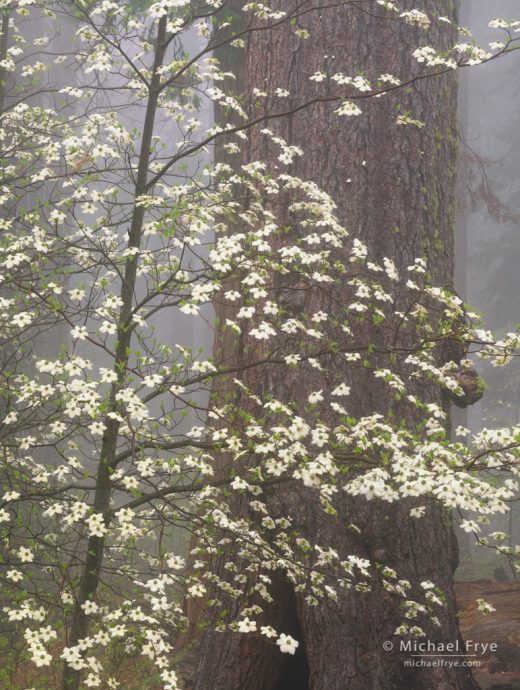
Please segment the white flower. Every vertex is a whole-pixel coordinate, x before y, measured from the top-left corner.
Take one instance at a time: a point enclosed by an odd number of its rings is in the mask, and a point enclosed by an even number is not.
[[[402,12],[399,16],[404,19],[408,23],[413,25],[417,25],[423,28],[428,28],[431,22],[427,15],[423,12],[414,8],[413,10]]]
[[[332,390],[331,395],[336,396],[346,396],[350,395],[350,387],[348,387],[345,383],[341,383],[341,384]]]
[[[276,331],[266,322],[262,322],[256,329],[251,329],[250,334],[257,339],[262,340],[268,340],[272,335],[276,335]]]
[[[483,599],[480,598],[476,600],[479,612],[485,614],[494,612],[496,609],[491,604],[487,602]]]
[[[84,326],[75,326],[71,331],[71,335],[72,339],[79,340],[85,340],[88,334],[87,328]]]
[[[123,305],[123,302],[121,298],[111,293],[110,293],[105,296],[104,306],[109,309],[114,309]]]
[[[180,310],[183,313],[189,315],[198,315],[200,311],[200,307],[198,305],[191,303],[187,303],[181,307]]]
[[[53,434],[57,434],[57,435],[61,434],[65,431],[67,427],[65,423],[59,421],[55,421],[50,425],[50,429]]]
[[[22,546],[18,550],[18,555],[20,559],[23,563],[29,563],[34,561],[34,555],[30,549]]]
[[[61,593],[61,599],[64,604],[69,604],[67,605],[73,604],[74,600],[72,596],[69,592],[65,591]]]
[[[243,478],[236,476],[229,486],[235,490],[241,490],[246,489],[250,486],[249,485]]]
[[[334,111],[336,115],[345,116],[358,116],[362,114],[362,110],[352,101],[345,101],[339,108]]]
[[[101,381],[105,383],[109,383],[117,381],[117,373],[111,370],[104,368],[100,368],[101,380]]]
[[[426,580],[422,582],[421,581],[420,585],[423,589],[428,590],[435,588],[435,584],[432,582],[428,580]]]
[[[311,393],[308,397],[308,402],[311,404],[316,404],[324,400],[324,398],[322,394],[322,390],[318,391],[316,391]]]
[[[154,375],[149,375],[144,377],[143,382],[146,388],[153,388],[157,385],[158,385],[163,381],[163,377],[159,374],[152,374]]]
[[[17,314],[12,317],[12,324],[13,324],[19,327],[23,327],[30,324],[33,320],[34,315],[30,312],[22,312]]]
[[[89,429],[92,435],[97,435],[102,436],[107,427],[104,423],[98,421],[94,421],[93,423],[89,425]]]
[[[123,486],[128,490],[132,490],[136,489],[139,485],[138,479],[135,477],[131,476],[127,476],[122,479]]]
[[[246,617],[238,623],[238,632],[244,633],[255,632],[257,629],[257,625],[255,621],[251,621],[250,619]]]
[[[265,305],[263,310],[265,315],[277,315],[279,310],[277,305],[271,301],[267,301]]]
[[[283,633],[278,637],[277,644],[279,646],[282,653],[286,653],[294,655],[300,643],[290,636]]]
[[[269,638],[273,638],[277,637],[277,633],[275,629],[270,626],[262,626],[261,629],[261,634]]]
[[[90,536],[103,537],[108,531],[105,525],[105,522],[102,514],[98,513],[94,513],[88,517],[85,522],[86,522],[89,532]]]
[[[117,328],[115,324],[106,320],[104,320],[100,328],[100,332],[104,334],[111,335],[115,334],[117,330]]]
[[[121,523],[130,522],[134,519],[135,513],[132,509],[128,508],[122,508],[117,512],[117,516],[118,520]]]
[[[242,307],[237,314],[237,318],[250,318],[254,315],[255,311],[255,307],[253,306],[249,306],[247,307]]]
[[[167,559],[167,563],[168,567],[174,570],[182,570],[185,566],[185,562],[183,558],[179,556],[175,555],[170,555]]]
[[[81,607],[84,611],[86,615],[91,615],[97,613],[99,609],[98,605],[94,602],[89,600],[89,601],[84,602],[81,606]]]
[[[188,593],[189,593],[191,597],[203,597],[206,592],[206,590],[205,586],[200,583],[198,583],[188,588]]]
[[[481,530],[480,526],[473,520],[463,520],[460,524],[460,528],[464,531],[469,533],[472,532],[480,532]]]
[[[52,660],[52,657],[42,645],[36,645],[30,648],[31,658],[36,667],[49,666]]]
[[[74,289],[69,291],[69,298],[73,301],[80,301],[84,298],[85,292],[83,289]]]

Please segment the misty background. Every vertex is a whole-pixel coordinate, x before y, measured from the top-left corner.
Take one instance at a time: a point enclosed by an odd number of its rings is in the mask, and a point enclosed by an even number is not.
[[[520,56],[515,53],[505,59],[461,71],[459,99],[460,118],[459,211],[456,244],[456,282],[458,291],[469,305],[484,315],[484,326],[500,334],[514,329],[520,322]],[[515,426],[520,423],[520,362],[516,361],[504,368],[494,368],[488,365],[477,365],[487,385],[487,391],[480,402],[464,411],[454,411],[454,424],[461,424],[476,432],[485,427]],[[460,23],[470,28],[478,43],[484,47],[497,36],[487,25],[493,17],[516,19],[520,8],[517,0],[460,0]],[[463,579],[491,577],[500,558],[471,545],[473,540],[461,534],[461,564],[459,575]],[[494,520],[490,530],[498,529],[512,534],[512,541],[518,544],[520,507],[513,501],[510,515]],[[514,576],[503,558],[508,577]]]

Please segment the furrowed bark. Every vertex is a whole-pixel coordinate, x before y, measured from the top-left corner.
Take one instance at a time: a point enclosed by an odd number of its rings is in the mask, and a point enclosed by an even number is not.
[[[418,257],[427,257],[433,284],[453,287],[454,243],[454,200],[457,122],[457,76],[447,74],[438,79],[418,81],[405,92],[364,103],[361,118],[342,118],[332,113],[336,106],[320,104],[269,125],[272,130],[306,153],[289,168],[289,173],[317,182],[338,204],[339,217],[354,237],[367,243],[371,259],[380,263],[386,256],[394,261],[402,279],[406,281],[407,267]],[[312,608],[281,576],[275,579],[274,602],[264,613],[265,622],[300,639],[299,657],[289,659],[261,636],[205,632],[194,690],[367,690],[477,690],[468,668],[406,667],[403,662],[411,655],[383,648],[403,618],[394,600],[375,580],[371,593],[341,591],[337,604],[326,600]],[[375,5],[325,8],[326,2],[312,2],[318,11],[307,15],[298,25],[308,29],[311,37],[302,43],[289,25],[250,37],[247,56],[247,90],[257,86],[272,94],[277,87],[288,88],[295,103],[311,99],[320,87],[308,79],[318,69],[353,76],[363,73],[373,80],[385,73],[408,79],[412,50],[420,44],[446,48],[456,42],[456,9],[451,0],[402,2],[403,9],[417,8],[451,18],[452,25],[433,22],[427,33],[391,19]],[[448,598],[438,626],[426,627],[428,640],[450,642],[460,640],[453,583],[459,553],[449,514],[429,500],[425,517],[419,521],[408,514],[416,502],[405,500],[396,505],[341,495],[334,503],[340,518],[324,515],[316,493],[293,482],[263,494],[271,515],[291,515],[299,532],[312,543],[332,545],[343,558],[352,553],[395,568],[399,576],[415,583],[428,579],[440,586]],[[385,386],[376,382],[363,368],[345,367],[344,378],[350,384],[349,413],[357,417],[393,410],[394,420],[414,429],[421,420],[420,415],[404,403],[397,405]],[[308,392],[327,388],[329,375],[310,367],[280,374],[280,369],[267,367],[242,377],[254,394],[289,401],[306,400]],[[243,161],[263,160],[276,167],[277,151],[254,132]],[[325,295],[309,304],[303,298],[290,298],[290,310],[335,311]],[[440,405],[446,405],[439,388],[423,383],[409,391]],[[394,338],[364,324],[359,326],[359,340],[385,340],[390,347]],[[412,118],[425,122],[425,128],[395,125],[398,114],[409,111]],[[353,297],[347,285],[338,289],[346,304]],[[397,284],[394,296],[397,310],[402,298]],[[361,536],[349,529],[350,522],[362,528]],[[274,1],[272,8],[287,9],[284,2]]]

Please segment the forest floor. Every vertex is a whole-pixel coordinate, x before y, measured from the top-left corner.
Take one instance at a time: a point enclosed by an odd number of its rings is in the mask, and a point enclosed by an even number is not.
[[[497,583],[490,580],[479,580],[471,582],[457,582],[456,589],[463,639],[481,643],[497,643],[496,652],[489,652],[480,657],[482,667],[473,670],[473,675],[483,690],[520,690],[520,582],[510,583]],[[496,610],[492,613],[484,616],[477,611],[476,598],[480,598],[493,605]]]

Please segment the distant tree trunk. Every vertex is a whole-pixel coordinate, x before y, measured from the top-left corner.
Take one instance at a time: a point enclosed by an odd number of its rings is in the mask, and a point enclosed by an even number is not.
[[[290,173],[318,183],[338,204],[339,216],[352,235],[367,243],[372,260],[390,257],[403,277],[416,257],[427,256],[434,284],[453,286],[457,101],[456,76],[417,82],[407,91],[365,103],[361,118],[340,118],[332,112],[339,104],[319,104],[297,114],[269,123],[269,128],[306,152],[291,166]],[[406,668],[403,662],[409,655],[383,649],[383,641],[391,639],[402,618],[394,599],[376,582],[370,594],[341,590],[337,604],[325,599],[313,608],[282,576],[276,577],[272,593],[275,600],[264,613],[267,623],[301,641],[296,656],[282,655],[271,642],[252,635],[205,632],[202,642],[196,690],[472,690],[479,688],[466,668]],[[452,18],[453,24],[434,24],[427,33],[391,19],[375,4],[335,8],[323,0],[310,5],[321,10],[310,12],[297,22],[310,31],[310,38],[303,42],[294,35],[294,28],[285,23],[276,30],[252,34],[247,51],[247,90],[260,86],[272,95],[277,87],[290,89],[289,104],[297,104],[329,89],[308,79],[317,70],[354,76],[363,73],[374,79],[386,72],[405,80],[409,75],[411,47],[430,45],[447,47],[455,41],[456,18],[452,0],[416,1],[412,6]],[[449,515],[431,501],[422,521],[408,516],[413,502],[403,501],[399,505],[340,496],[335,503],[339,517],[326,516],[314,491],[292,481],[264,496],[272,514],[290,514],[302,535],[312,543],[333,545],[342,558],[352,553],[394,567],[400,576],[416,583],[428,579],[442,587],[448,598],[439,626],[427,628],[428,639],[448,642],[460,639],[452,579],[458,560],[457,546]],[[345,366],[345,379],[350,384],[349,412],[358,417],[393,410],[395,420],[413,428],[421,419],[407,403],[396,404],[385,386],[376,382],[364,369]],[[310,367],[284,372],[273,368],[247,374],[243,379],[257,395],[292,401],[306,400],[309,391],[327,388],[330,371],[321,372]],[[245,160],[264,160],[274,167],[278,153],[253,132]],[[305,303],[306,295],[292,297],[291,309],[335,310],[324,293],[321,304],[314,293],[312,305]],[[426,124],[424,128],[396,126],[397,104]],[[377,333],[364,323],[358,332],[365,338],[393,339],[393,334]],[[421,392],[433,402],[444,404],[439,389],[422,384]],[[338,286],[336,296],[352,301],[349,286]],[[270,6],[288,10],[286,1],[275,0]],[[402,296],[397,284],[394,297],[398,308]],[[361,535],[347,528],[351,522],[361,527]]]

